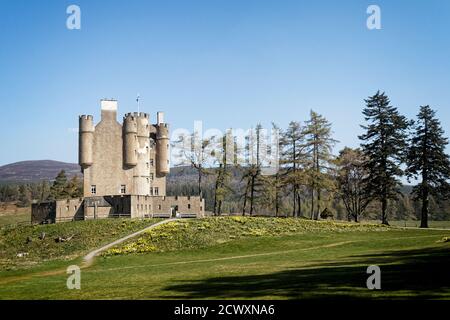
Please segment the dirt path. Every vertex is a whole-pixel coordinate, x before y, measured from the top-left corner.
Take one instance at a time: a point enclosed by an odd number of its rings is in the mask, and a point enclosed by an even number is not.
[[[155,224],[149,226],[143,229],[138,231],[119,239],[112,242],[108,244],[90,252],[86,255],[83,258],[83,263],[82,268],[88,267],[92,264],[95,257],[96,256],[100,253],[125,241],[129,239],[137,236],[151,229],[166,223],[177,220],[174,218],[170,219],[169,219],[161,221]]]

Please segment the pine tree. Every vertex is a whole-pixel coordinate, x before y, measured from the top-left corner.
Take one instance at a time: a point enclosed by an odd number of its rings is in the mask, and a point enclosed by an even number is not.
[[[444,132],[438,119],[435,118],[435,111],[428,106],[420,106],[420,111],[417,117],[417,121],[414,126],[414,133],[410,140],[407,161],[408,166],[406,171],[408,178],[420,176],[421,182],[413,188],[412,192],[416,200],[420,200],[422,205],[421,214],[421,228],[428,228],[429,200],[430,195],[434,195],[441,196],[450,194],[450,186],[448,182],[450,178],[450,162],[449,157],[445,152],[445,148],[448,143],[448,139],[444,136]]]
[[[280,165],[285,169],[281,176],[286,185],[290,186],[292,191],[292,197],[293,209],[292,216],[301,216],[301,206],[300,199],[301,201],[300,189],[301,185],[305,183],[303,168],[305,164],[305,137],[300,123],[295,121],[291,121],[287,129],[281,134],[281,144],[282,148]]]
[[[309,167],[308,171],[311,191],[311,219],[318,219],[321,209],[321,192],[324,190],[333,190],[333,182],[330,178],[329,172],[332,166],[333,158],[332,153],[332,148],[337,141],[332,138],[331,123],[323,116],[311,110],[310,114],[310,118],[306,123],[306,127],[304,133],[306,137],[306,144],[307,152],[309,155]],[[317,201],[314,207],[315,196],[317,196]],[[315,206],[317,211],[314,214]]]
[[[66,184],[63,190],[63,194],[68,197],[71,198],[79,198],[83,196],[82,188],[81,185],[82,185],[77,176],[75,176],[69,180]]]
[[[67,177],[64,170],[61,170],[58,174],[50,189],[50,199],[55,200],[63,198],[67,196],[65,193],[65,189],[67,182]]]
[[[45,201],[49,198],[50,194],[50,186],[47,180],[43,180],[39,187],[39,192],[38,199],[40,202]]]
[[[405,152],[407,135],[406,131],[409,125],[405,117],[399,114],[398,109],[390,105],[390,101],[386,94],[378,92],[374,95],[365,100],[366,107],[363,111],[367,125],[360,126],[367,131],[358,138],[364,142],[361,144],[364,155],[367,159],[365,166],[369,173],[366,181],[367,185],[366,191],[371,199],[380,201],[382,213],[381,217],[383,224],[388,224],[387,215],[388,199],[396,200],[399,193],[399,182],[398,177],[402,176],[403,172],[400,166],[405,158]]]
[[[31,203],[31,199],[32,199],[30,190],[29,186],[25,184],[21,184],[19,187],[18,191],[19,191],[17,206],[22,207],[26,207],[30,205]]]

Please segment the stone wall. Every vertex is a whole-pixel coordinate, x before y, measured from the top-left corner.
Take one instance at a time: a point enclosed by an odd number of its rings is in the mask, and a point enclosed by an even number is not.
[[[136,218],[165,217],[173,217],[177,216],[186,217],[205,217],[204,200],[196,196],[163,196],[157,197],[153,196],[131,195],[116,195],[114,196],[107,196],[87,197],[83,199],[75,199],[61,200],[50,202],[45,202],[32,205],[32,222],[37,223],[52,222],[50,223],[90,219],[95,219],[121,217]]]
[[[131,217],[130,207],[131,199],[131,195],[121,195],[117,196],[111,196],[93,197],[89,197],[85,198],[84,207],[84,213],[85,219],[107,218],[120,217]]]
[[[56,222],[83,220],[84,218],[83,199],[82,198],[78,199],[74,199],[60,200],[56,201]]]
[[[166,214],[170,216],[174,216],[178,213],[183,214],[190,214],[199,217],[204,217],[205,206],[204,205],[204,199],[201,199],[197,196],[152,196],[154,197],[146,196],[131,196],[131,217],[150,217],[156,214]]]
[[[55,223],[56,217],[56,202],[52,201],[48,202],[34,203],[32,204],[31,217],[31,223],[35,224],[48,223]]]

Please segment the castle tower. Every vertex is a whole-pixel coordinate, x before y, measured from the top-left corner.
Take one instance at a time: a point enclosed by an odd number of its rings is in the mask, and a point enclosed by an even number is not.
[[[137,126],[137,122],[135,117],[128,113],[124,118],[123,127],[124,151],[124,165],[129,167],[133,167],[137,165],[137,147],[138,149],[137,140],[137,132],[138,134]]]
[[[87,168],[93,164],[93,154],[94,134],[94,130],[93,115],[81,115],[79,118],[79,164],[83,170]]]
[[[157,128],[156,137],[156,173],[158,177],[163,177],[167,175],[170,171],[169,166],[169,160],[170,156],[169,151],[169,129],[168,124],[164,123],[164,116],[163,112],[157,112],[157,119],[156,130]]]
[[[151,182],[150,175],[150,162],[149,164],[151,146],[149,116],[147,113],[137,112],[126,114],[124,118],[124,150],[125,156],[124,161],[124,165],[133,168],[133,186],[134,194],[139,195],[149,195],[150,193]]]
[[[166,196],[166,176],[169,172],[169,126],[164,121],[162,112],[157,112],[157,119],[155,124],[151,123],[149,114],[141,112],[128,113],[123,118],[123,123],[116,122],[118,102],[112,99],[102,99],[101,104],[101,120],[95,126],[92,115],[83,115],[79,117],[79,163],[83,172],[84,196],[127,195]]]

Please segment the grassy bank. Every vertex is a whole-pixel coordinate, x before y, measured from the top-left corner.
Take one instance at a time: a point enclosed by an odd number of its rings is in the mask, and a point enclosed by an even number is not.
[[[192,220],[183,220],[161,226],[119,246],[105,256],[97,258],[92,265],[81,269],[81,290],[68,290],[66,268],[81,261],[66,260],[61,257],[24,269],[0,270],[0,299],[251,299],[347,298],[368,299],[450,299],[450,279],[447,274],[450,269],[450,243],[442,240],[450,235],[450,231],[401,229],[363,224],[324,222],[292,219],[251,218],[229,217]],[[92,221],[90,234],[99,241],[124,222],[117,220]],[[381,269],[381,290],[368,290],[366,286],[367,275],[366,270],[369,265],[378,265]],[[107,229],[95,225],[95,223],[116,223],[115,227]],[[70,224],[60,224],[52,227],[65,226],[69,228]],[[126,220],[132,225],[140,221]]]
[[[68,222],[56,224],[28,226],[20,226],[12,228],[0,228],[0,269],[15,269],[35,265],[42,262],[56,259],[65,260],[73,259],[103,244],[106,244],[116,239],[152,224],[160,219],[153,219],[135,220],[129,219],[104,219],[100,220],[95,220]]]
[[[134,253],[162,252],[186,249],[197,249],[230,242],[240,239],[260,237],[273,237],[287,235],[352,232],[381,231],[389,230],[385,226],[373,224],[360,224],[325,221],[313,221],[304,219],[286,218],[258,218],[235,216],[233,217],[213,217],[205,219],[185,220],[179,220],[162,225],[148,231],[136,238],[122,244],[105,252],[103,256]]]

